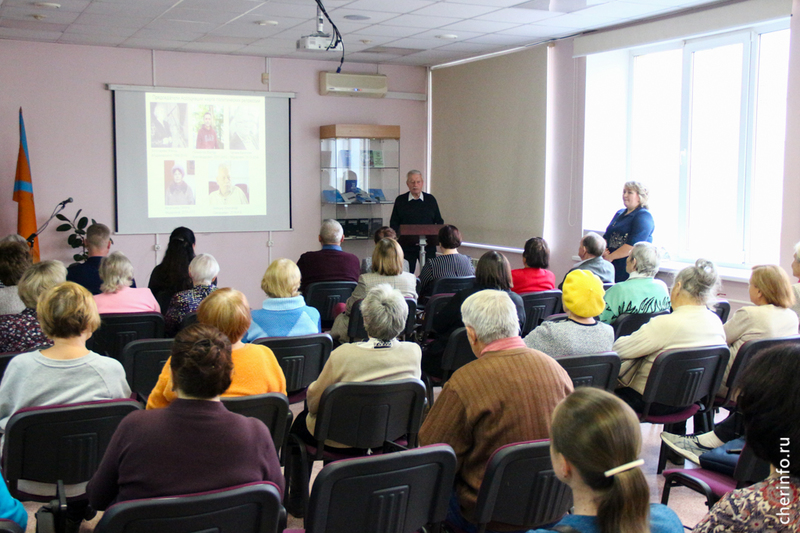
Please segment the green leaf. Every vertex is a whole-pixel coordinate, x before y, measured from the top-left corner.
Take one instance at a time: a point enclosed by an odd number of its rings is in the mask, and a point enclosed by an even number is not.
[[[69,224],[60,224],[56,229],[56,231],[62,232],[64,231],[68,231],[72,229],[72,226]]]
[[[68,238],[68,244],[69,244],[74,248],[81,247],[82,245],[82,240],[75,234],[70,234]]]
[[[82,217],[79,221],[77,225],[78,229],[82,230],[87,227],[88,223],[88,218],[86,217]]]
[[[91,221],[93,225],[96,225],[97,224],[96,220],[92,218]]]
[[[86,257],[85,258],[85,254],[76,254],[74,255],[73,256],[73,260],[76,262],[80,262],[85,261]]]
[[[59,213],[59,214],[56,215],[56,218],[60,220],[65,222],[69,222],[69,219],[65,216]]]

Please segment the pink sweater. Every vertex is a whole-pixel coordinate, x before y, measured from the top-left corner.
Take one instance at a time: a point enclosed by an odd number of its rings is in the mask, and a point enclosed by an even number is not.
[[[136,288],[126,287],[115,293],[102,293],[94,296],[99,314],[120,313],[149,312],[161,312],[160,307],[149,288]]]

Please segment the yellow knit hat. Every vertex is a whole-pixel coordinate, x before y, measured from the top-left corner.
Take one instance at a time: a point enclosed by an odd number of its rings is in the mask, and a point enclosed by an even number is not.
[[[595,274],[587,270],[574,270],[567,275],[562,287],[563,295],[563,307],[580,317],[595,317],[601,314],[605,307],[605,303],[603,298],[605,293],[602,282]]]

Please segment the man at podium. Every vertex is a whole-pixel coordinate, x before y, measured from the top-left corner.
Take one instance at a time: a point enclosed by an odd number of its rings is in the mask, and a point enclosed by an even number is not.
[[[422,194],[424,183],[420,170],[410,170],[407,174],[407,186],[409,190],[409,194],[402,194],[396,198],[390,220],[390,225],[400,236],[400,242],[405,258],[409,263],[410,271],[414,273],[419,255],[419,248],[416,237],[412,240],[408,238],[403,239],[400,230],[400,226],[406,224],[444,224],[436,199],[430,194]],[[426,245],[426,257],[435,257],[436,249],[436,243]]]

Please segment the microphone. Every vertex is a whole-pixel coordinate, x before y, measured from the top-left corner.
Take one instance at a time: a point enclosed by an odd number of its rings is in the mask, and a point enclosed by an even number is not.
[[[66,204],[74,202],[72,197],[69,197],[69,198],[59,203],[59,206],[60,204],[62,208],[66,206]]]

